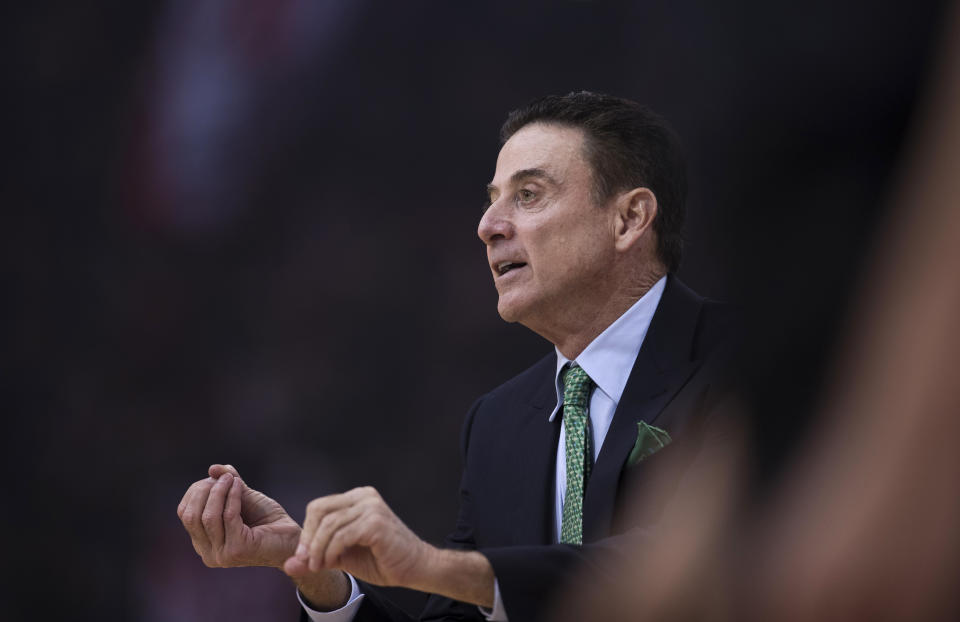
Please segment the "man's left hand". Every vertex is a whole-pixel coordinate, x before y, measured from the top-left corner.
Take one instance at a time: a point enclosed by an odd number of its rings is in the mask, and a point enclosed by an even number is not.
[[[296,554],[285,562],[284,570],[294,578],[325,569],[341,569],[360,579],[376,585],[415,587],[421,583],[423,571],[430,567],[430,559],[436,549],[419,538],[394,514],[376,490],[371,487],[362,487],[340,494],[318,498],[309,503]]]
[[[318,572],[337,568],[371,584],[402,587],[440,595],[489,608],[493,606],[495,579],[493,569],[486,557],[475,551],[461,551],[436,548],[417,537],[391,510],[376,490],[369,486],[344,493],[315,499],[308,504],[307,512],[296,553],[284,563],[284,572],[302,583]]]

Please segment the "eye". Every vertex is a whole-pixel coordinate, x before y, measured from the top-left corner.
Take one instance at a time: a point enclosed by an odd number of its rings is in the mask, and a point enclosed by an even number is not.
[[[519,189],[516,195],[518,203],[524,204],[532,201],[536,198],[536,194],[532,190],[526,189]]]

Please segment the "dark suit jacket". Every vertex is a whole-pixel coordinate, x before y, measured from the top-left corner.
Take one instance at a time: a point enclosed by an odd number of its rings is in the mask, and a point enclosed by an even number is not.
[[[510,622],[542,619],[553,597],[584,564],[596,565],[598,580],[602,580],[603,563],[597,564],[596,552],[605,549],[615,552],[638,545],[632,540],[643,538],[656,519],[655,513],[627,522],[619,515],[626,497],[643,482],[645,472],[680,442],[702,443],[700,431],[716,386],[711,355],[718,351],[727,331],[727,308],[702,298],[670,276],[584,492],[584,547],[553,543],[555,470],[560,418],[547,419],[556,402],[554,353],[476,401],[466,417],[462,437],[464,468],[461,487],[461,505],[456,528],[447,540],[450,547],[480,550],[492,563]],[[639,420],[667,430],[675,442],[649,460],[625,469],[627,458],[635,442]],[[421,620],[484,620],[475,606],[431,595]],[[374,586],[361,585],[366,595],[355,620],[409,620],[409,616],[382,597]]]

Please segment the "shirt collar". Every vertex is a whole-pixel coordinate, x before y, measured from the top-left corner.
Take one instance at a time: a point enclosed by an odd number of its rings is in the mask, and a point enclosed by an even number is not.
[[[666,277],[662,277],[645,294],[589,344],[573,362],[583,368],[597,386],[614,404],[618,404],[665,287]],[[563,388],[560,377],[561,370],[570,361],[556,349],[557,360],[555,380],[557,403],[548,420],[553,421],[563,404]]]

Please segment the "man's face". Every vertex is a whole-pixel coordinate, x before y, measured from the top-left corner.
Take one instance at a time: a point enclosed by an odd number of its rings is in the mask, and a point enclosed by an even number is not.
[[[591,194],[592,174],[583,150],[584,135],[580,129],[551,124],[535,123],[518,130],[504,145],[498,157],[494,179],[488,186],[490,205],[479,223],[478,234],[486,245],[488,260],[499,295],[498,310],[504,320],[519,322],[550,339],[555,331],[564,331],[574,315],[601,301],[590,300],[601,295],[611,276],[608,269],[614,258],[614,225],[612,208],[596,206]]]

